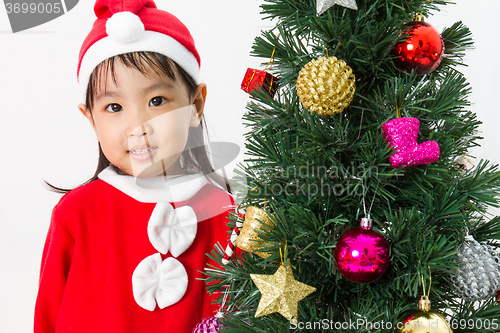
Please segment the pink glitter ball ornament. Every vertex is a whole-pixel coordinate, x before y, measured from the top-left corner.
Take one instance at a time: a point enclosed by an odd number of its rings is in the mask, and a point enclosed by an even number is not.
[[[337,242],[334,253],[337,268],[344,277],[353,282],[360,283],[370,283],[382,277],[390,265],[390,248],[388,243],[384,236],[377,232],[371,229],[372,221],[368,214],[368,217],[362,219],[359,227],[348,230],[341,236]]]
[[[192,333],[218,333],[219,331],[219,319],[223,316],[218,313],[214,317],[206,318],[193,329]]]
[[[439,159],[440,151],[438,144],[434,141],[427,141],[417,145],[417,140],[419,129],[419,119],[411,117],[403,117],[390,120],[382,125],[383,135],[388,145],[392,146],[394,150],[398,150],[389,159],[391,166],[395,168],[426,164],[435,162]]]

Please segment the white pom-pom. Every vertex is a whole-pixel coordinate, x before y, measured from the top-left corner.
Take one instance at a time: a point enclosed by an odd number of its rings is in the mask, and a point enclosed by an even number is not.
[[[157,303],[160,309],[174,304],[181,300],[187,290],[188,280],[187,272],[182,264],[174,258],[170,257],[162,261],[160,253],[156,253],[143,259],[137,266],[132,275],[132,286],[134,298],[138,305],[147,310],[154,311]]]
[[[114,40],[121,43],[129,43],[134,41],[140,38],[140,36],[144,33],[145,29],[143,24],[138,16],[130,12],[125,11],[123,12],[116,13],[106,21],[106,31],[109,36]]]
[[[173,256],[177,257],[190,247],[196,237],[197,229],[197,218],[193,209],[189,206],[185,206],[174,209],[169,202],[158,202],[155,207],[151,215],[147,228],[149,239],[155,249],[164,254],[170,251]]]

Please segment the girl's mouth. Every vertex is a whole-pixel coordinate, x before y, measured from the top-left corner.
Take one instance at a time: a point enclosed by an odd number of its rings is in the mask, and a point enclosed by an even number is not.
[[[155,149],[157,149],[157,147],[149,147],[151,148],[139,149],[133,150],[129,150],[130,153],[135,154],[143,154],[153,151]]]
[[[147,148],[135,149],[129,150],[130,156],[134,159],[138,161],[143,161],[148,159],[152,159],[155,154],[157,151],[158,147],[151,147]]]

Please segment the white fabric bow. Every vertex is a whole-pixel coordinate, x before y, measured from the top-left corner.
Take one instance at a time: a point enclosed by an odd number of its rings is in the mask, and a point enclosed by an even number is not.
[[[156,304],[161,309],[176,303],[183,297],[187,289],[188,281],[187,273],[183,265],[177,259],[170,257],[162,261],[160,253],[156,253],[143,259],[136,268],[132,276],[133,294],[134,298],[138,305],[147,310],[152,311],[156,308]]]
[[[155,207],[151,215],[148,225],[148,235],[151,243],[159,253],[166,254],[169,250],[173,256],[177,257],[185,251],[193,242],[195,238],[197,230],[197,218],[193,209],[189,205],[174,209],[170,203],[166,202],[158,202]]]

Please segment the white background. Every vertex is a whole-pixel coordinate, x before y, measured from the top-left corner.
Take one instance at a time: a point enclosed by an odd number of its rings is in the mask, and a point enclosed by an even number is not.
[[[86,120],[77,110],[76,67],[79,49],[94,20],[92,0],[80,0],[79,4],[64,16],[28,31],[12,35],[4,7],[0,4],[0,109],[2,129],[0,135],[1,162],[0,167],[1,186],[0,215],[0,332],[31,332],[41,254],[52,208],[61,196],[50,192],[41,185],[43,180],[65,187],[74,187],[93,175],[97,161],[97,146],[94,134]],[[178,16],[191,30],[202,58],[203,77],[210,88],[205,112],[209,126],[211,141],[231,141],[243,147],[243,134],[245,130],[241,119],[249,96],[239,88],[247,67],[260,68],[261,59],[251,58],[249,54],[254,37],[260,34],[260,30],[270,28],[273,22],[261,20],[258,6],[262,0],[200,0],[178,1],[157,0],[158,6]],[[457,5],[448,7],[427,21],[440,30],[461,19],[472,30],[476,43],[475,50],[469,51],[466,61],[470,66],[462,69],[473,86],[472,108],[484,123],[482,127],[482,147],[474,151],[477,160],[483,158],[498,162],[500,157],[497,147],[500,137],[497,122],[499,118],[497,104],[499,92],[497,81],[500,70],[498,64],[499,38],[495,23],[500,7],[499,0],[456,0]],[[241,153],[236,163],[244,159]]]

